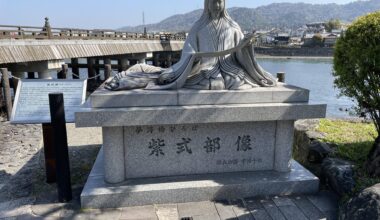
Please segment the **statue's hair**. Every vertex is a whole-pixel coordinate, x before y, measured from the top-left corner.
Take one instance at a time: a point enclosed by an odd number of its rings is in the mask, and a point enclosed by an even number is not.
[[[190,33],[195,33],[208,24],[211,20],[211,13],[209,7],[209,2],[213,0],[205,0],[204,3],[204,9],[203,13],[201,17],[194,25],[191,29]],[[221,18],[222,19],[226,22],[227,22],[234,28],[241,30],[239,25],[231,18],[226,9],[225,7],[222,13]],[[222,0],[225,1],[227,0]]]

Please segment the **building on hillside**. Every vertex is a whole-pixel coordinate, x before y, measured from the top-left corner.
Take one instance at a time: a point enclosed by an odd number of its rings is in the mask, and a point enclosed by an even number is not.
[[[343,29],[333,29],[331,32],[331,34],[341,35],[344,31]]]
[[[314,38],[314,34],[305,34],[302,40],[303,40],[303,46],[309,46],[313,45],[314,41],[313,36]]]
[[[186,32],[178,32],[180,33],[176,33],[171,36],[173,36],[175,40],[184,40],[188,37],[188,33]]]
[[[334,47],[340,35],[334,34],[330,33],[332,34],[323,35],[324,43],[325,47]]]
[[[270,32],[261,30],[255,32],[255,42],[257,46],[260,46],[272,44],[274,40],[274,38]]]
[[[307,29],[307,33],[324,33],[326,32],[325,23],[323,22],[314,22],[316,23],[312,23],[306,24]]]
[[[279,33],[274,39],[274,43],[277,45],[287,45],[289,44],[290,36],[288,33]]]
[[[305,35],[307,31],[307,27],[305,26],[300,28],[299,28],[296,30],[292,31],[292,32],[291,36],[294,37],[301,37],[301,38]]]
[[[302,38],[300,37],[291,37],[289,41],[289,44],[294,46],[298,46],[302,45]]]
[[[338,38],[341,36],[337,34],[327,33],[321,34],[317,33],[319,34],[306,34],[303,38],[303,46],[308,47],[316,47],[314,46],[323,47],[334,47]],[[322,40],[323,41],[318,40],[318,38]]]

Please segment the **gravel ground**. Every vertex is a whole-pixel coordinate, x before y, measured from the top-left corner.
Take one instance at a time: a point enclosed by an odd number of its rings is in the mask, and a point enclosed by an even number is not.
[[[33,191],[33,182],[35,182],[37,177],[36,173],[44,172],[43,171],[40,165],[41,147],[41,125],[12,125],[2,117],[0,119],[0,202],[3,202],[23,197],[31,196]]]
[[[57,198],[56,184],[47,184],[45,180],[45,171],[42,135],[42,125],[13,125],[6,121],[4,117],[0,116],[0,219],[8,215],[2,216],[2,211],[17,204],[20,209],[25,206],[24,203],[29,205],[44,204],[56,202]],[[71,179],[73,188],[74,200],[71,205],[79,208],[79,196],[94,162],[97,154],[100,148],[101,140],[101,131],[98,129],[76,129],[73,124],[68,124],[67,127],[69,147],[69,153],[71,172]]]

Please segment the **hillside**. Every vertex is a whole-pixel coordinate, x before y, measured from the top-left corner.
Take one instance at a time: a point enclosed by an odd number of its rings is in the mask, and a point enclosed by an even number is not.
[[[252,8],[232,8],[228,9],[231,16],[239,23],[243,30],[275,28],[296,28],[308,23],[326,21],[332,19],[339,19],[345,22],[350,22],[359,16],[375,11],[380,10],[380,0],[370,0],[368,1],[356,1],[352,3],[342,5],[334,4],[317,4],[295,3],[276,3],[251,9]],[[160,31],[188,31],[196,20],[200,17],[202,10],[196,10],[188,13],[172,16],[158,23],[146,25],[149,32]],[[143,32],[143,26],[137,26],[135,27],[122,27],[120,30],[135,32]]]

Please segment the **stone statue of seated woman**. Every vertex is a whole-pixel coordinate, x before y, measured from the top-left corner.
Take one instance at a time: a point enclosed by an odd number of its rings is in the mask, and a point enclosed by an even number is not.
[[[239,25],[228,15],[225,6],[225,0],[205,0],[205,8],[202,16],[193,26],[184,45],[180,61],[171,67],[166,69],[161,68],[144,64],[138,64],[133,66],[126,71],[119,73],[105,82],[105,88],[109,90],[118,90],[143,89],[157,90],[186,88],[204,90],[231,90],[248,89],[261,86],[264,87],[276,86],[276,79],[259,65],[256,60],[252,43],[252,35],[244,37]]]

